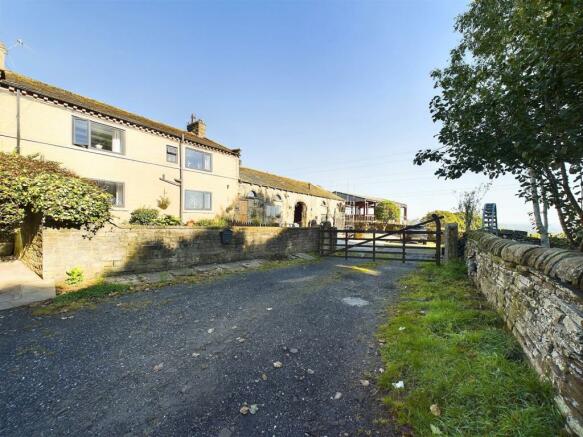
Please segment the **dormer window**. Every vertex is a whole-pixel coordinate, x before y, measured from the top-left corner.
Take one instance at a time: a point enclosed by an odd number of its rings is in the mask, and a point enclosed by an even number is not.
[[[123,154],[125,150],[125,138],[124,131],[113,127],[81,118],[73,117],[73,144],[77,146],[105,151],[114,153]]]

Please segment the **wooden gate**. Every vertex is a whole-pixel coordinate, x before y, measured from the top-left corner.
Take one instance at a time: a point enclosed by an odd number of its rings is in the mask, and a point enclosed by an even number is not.
[[[431,220],[389,231],[322,228],[320,238],[320,255],[325,256],[332,256],[350,258],[370,259],[374,261],[381,260],[415,261],[424,262],[435,262],[440,266],[442,246],[441,217],[434,214]],[[435,224],[435,231],[427,229],[427,224]]]

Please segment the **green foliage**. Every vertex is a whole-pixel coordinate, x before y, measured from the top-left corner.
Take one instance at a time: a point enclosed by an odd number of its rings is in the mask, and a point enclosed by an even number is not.
[[[155,224],[162,226],[176,226],[181,225],[181,222],[179,218],[175,216],[166,214],[155,220]]]
[[[468,281],[464,264],[451,262],[441,267],[431,265],[411,274],[403,280],[404,293],[388,323],[382,327],[379,336],[386,343],[380,351],[386,368],[378,383],[389,392],[385,400],[401,424],[413,427],[414,435],[430,436],[438,430],[444,435],[475,436],[541,436],[560,435],[564,421],[553,402],[553,392],[549,385],[542,382],[526,360],[519,345],[512,335],[505,330],[503,322]],[[404,380],[404,389],[395,389],[391,383]],[[440,415],[432,414],[430,408],[434,403],[439,407]]]
[[[65,281],[67,285],[75,285],[79,284],[84,281],[84,277],[83,270],[79,267],[75,267],[70,270],[66,272],[67,278]]]
[[[385,200],[380,202],[376,204],[374,211],[375,219],[387,225],[390,222],[395,222],[399,221],[400,217],[400,207],[395,203],[389,200]]]
[[[143,207],[135,210],[131,212],[129,222],[131,224],[141,225],[162,226],[174,226],[181,225],[181,222],[179,218],[175,216],[167,214],[160,216],[158,209],[152,208]]]
[[[130,291],[130,286],[127,284],[110,284],[101,282],[76,291],[60,294],[47,304],[36,308],[32,311],[34,316],[40,316],[73,311],[84,307],[91,306],[109,296],[124,293]]]
[[[129,222],[130,224],[147,225],[154,225],[159,215],[159,211],[154,208],[149,208],[143,207],[135,210],[131,212]]]
[[[42,214],[47,224],[58,227],[84,228],[93,232],[99,229],[111,218],[110,209],[111,196],[91,181],[78,177],[73,173],[62,168],[59,163],[39,159],[35,156],[24,156],[0,152],[0,214],[0,233],[9,233],[21,226],[27,212]]]
[[[438,138],[443,147],[418,151],[414,163],[438,162],[437,176],[456,179],[468,172],[482,173],[491,178],[510,173],[522,184],[519,194],[528,201],[548,203],[557,210],[562,227],[571,243],[579,241],[583,224],[583,209],[577,199],[583,171],[583,125],[581,121],[583,78],[583,5],[580,0],[564,2],[537,0],[497,1],[479,0],[471,3],[468,10],[458,18],[455,28],[461,35],[460,44],[451,51],[450,63],[444,68],[432,71],[435,87],[441,91],[429,103],[433,119],[440,127]],[[539,189],[542,199],[538,199],[535,188]]]
[[[216,217],[212,219],[203,219],[196,221],[192,221],[188,223],[190,226],[204,227],[222,229],[230,226],[229,220],[225,217]]]

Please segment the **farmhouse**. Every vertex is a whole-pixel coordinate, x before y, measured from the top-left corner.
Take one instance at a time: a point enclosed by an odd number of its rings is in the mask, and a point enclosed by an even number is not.
[[[240,171],[239,200],[236,207],[236,220],[240,222],[259,222],[267,224],[275,224],[279,226],[305,226],[329,222],[336,226],[343,227],[344,211],[344,202],[342,198],[316,185],[306,182],[296,180],[249,168],[241,167]]]
[[[193,116],[185,129],[179,129],[27,77],[4,68],[5,47],[0,43],[0,151],[39,156],[44,159],[56,161],[81,176],[93,180],[112,195],[112,210],[116,220],[123,222],[128,220],[132,211],[141,207],[165,206],[164,213],[180,217],[182,223],[218,217],[235,218],[242,222],[288,226],[305,226],[327,220],[336,221],[343,215],[342,200],[333,194],[312,184],[249,169],[240,169],[240,150],[229,148],[206,137],[206,124]]]

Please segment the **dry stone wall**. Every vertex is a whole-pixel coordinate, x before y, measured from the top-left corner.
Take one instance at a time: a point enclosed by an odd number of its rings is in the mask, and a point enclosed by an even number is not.
[[[583,253],[559,249],[548,249],[503,239],[487,233],[475,232],[469,236],[466,248],[466,258],[471,279],[503,317],[507,325],[518,340],[535,369],[552,383],[558,392],[556,399],[557,405],[567,419],[567,426],[575,435],[583,436]]]
[[[58,285],[66,279],[66,272],[74,267],[82,268],[86,279],[119,273],[162,271],[218,262],[227,262],[247,259],[283,256],[301,252],[313,252],[318,250],[319,236],[319,228],[241,227],[233,227],[233,241],[229,244],[221,244],[220,230],[216,229],[184,227],[119,227],[111,226],[101,230],[90,238],[81,230],[43,228],[42,233],[42,276],[46,279],[54,279]]]

